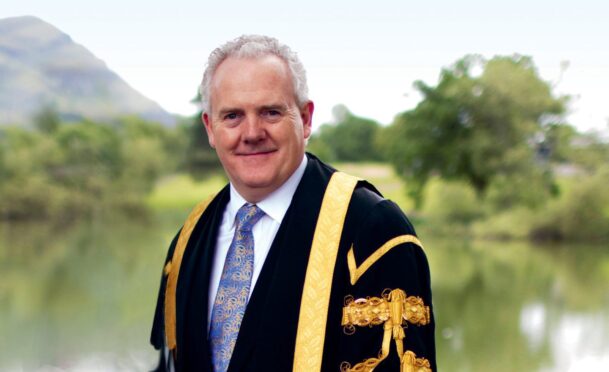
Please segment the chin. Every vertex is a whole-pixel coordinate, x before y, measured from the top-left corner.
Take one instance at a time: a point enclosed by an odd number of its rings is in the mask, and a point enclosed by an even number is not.
[[[250,178],[244,178],[241,183],[249,188],[254,189],[267,188],[273,184],[273,180],[269,177],[252,177]]]
[[[241,175],[240,179],[246,184],[264,184],[271,183],[276,176],[277,171],[275,169],[279,166],[273,162],[263,162],[265,163],[242,164],[240,175]]]

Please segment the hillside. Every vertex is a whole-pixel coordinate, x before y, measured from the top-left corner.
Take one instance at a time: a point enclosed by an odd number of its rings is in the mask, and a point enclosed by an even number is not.
[[[146,119],[171,124],[176,120],[158,105],[135,90],[106,66],[104,62],[95,56],[83,46],[76,43],[70,37],[53,26],[35,17],[24,16],[0,19],[0,124],[13,123],[26,123],[43,106],[53,106],[65,120],[76,119],[84,117],[95,120],[107,120],[124,115],[138,115]]]

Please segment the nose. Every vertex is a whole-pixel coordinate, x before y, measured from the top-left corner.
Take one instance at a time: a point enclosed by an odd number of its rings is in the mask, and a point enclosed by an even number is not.
[[[266,138],[266,131],[264,127],[264,124],[260,118],[256,116],[252,116],[247,118],[244,123],[243,139],[246,143],[250,144],[254,144],[260,142]]]

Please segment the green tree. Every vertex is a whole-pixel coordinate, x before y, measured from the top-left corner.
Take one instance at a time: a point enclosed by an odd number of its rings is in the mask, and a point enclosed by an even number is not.
[[[609,164],[609,143],[603,137],[601,133],[592,131],[592,132],[574,134],[570,139],[567,158],[568,161],[582,168],[589,173],[594,173]]]
[[[169,129],[158,123],[147,121],[139,117],[131,116],[120,119],[115,128],[121,142],[120,148],[122,168],[120,176],[114,180],[112,187],[123,189],[122,195],[128,198],[132,205],[141,204],[142,197],[150,192],[155,182],[162,176],[177,171],[178,150],[182,150],[184,141],[180,141],[175,129]]]
[[[116,129],[109,125],[87,121],[68,125],[62,125],[55,134],[55,140],[61,150],[61,159],[50,172],[51,180],[66,192],[60,203],[63,209],[63,217],[69,219],[77,216],[90,215],[103,209],[104,204],[111,199],[119,199],[130,190],[114,190],[113,186],[123,173],[126,166],[121,144],[121,138]]]
[[[315,153],[323,159],[329,161],[349,161],[353,162],[368,161],[376,161],[381,160],[381,154],[377,149],[375,141],[381,126],[373,120],[356,116],[352,113],[343,105],[339,105],[333,108],[336,124],[325,124],[321,126],[317,133],[312,136],[308,148],[311,152]]]
[[[34,114],[33,120],[35,128],[41,132],[47,134],[54,133],[58,128],[60,124],[61,120],[59,114],[53,105],[46,105],[41,107],[39,111]]]
[[[475,190],[479,197],[483,197],[495,181],[512,184],[512,178],[520,178],[523,173],[533,177],[527,182],[514,183],[529,189],[533,183],[549,194],[553,188],[546,159],[539,150],[539,144],[544,142],[547,131],[554,124],[561,122],[567,98],[554,96],[550,85],[540,78],[531,59],[517,55],[508,57],[495,57],[489,61],[479,56],[467,56],[442,71],[438,84],[434,87],[417,80],[415,86],[424,98],[414,109],[400,114],[393,123],[382,135],[381,141],[384,145],[387,157],[399,173],[406,179],[413,197],[420,204],[424,186],[431,176],[436,174],[446,179],[459,179],[467,181]],[[518,198],[508,198],[510,202],[519,202]],[[526,197],[528,201],[538,199]],[[476,69],[482,73],[475,74]]]
[[[175,171],[177,154],[184,149],[185,136],[180,136],[177,130],[135,117],[123,117],[112,123],[100,123],[88,121],[67,124],[61,123],[53,128],[36,124],[28,127],[8,126],[0,129],[0,219],[15,219],[50,218],[58,222],[68,221],[77,217],[96,216],[101,212],[116,213],[120,210],[128,212],[143,212],[145,208],[145,199],[155,182],[163,175]]]
[[[61,189],[56,186],[50,176],[50,172],[60,160],[61,150],[52,137],[21,127],[4,127],[0,132],[0,152],[2,156],[0,168],[0,218],[7,219],[19,219],[35,217],[47,217],[58,204],[56,196],[61,193]]]
[[[571,125],[563,123],[554,123],[548,126],[543,146],[548,152],[548,154],[553,162],[558,163],[565,163],[573,161],[572,150],[572,146],[574,141],[579,135],[576,129]]]
[[[182,126],[183,130],[183,134],[188,140],[185,151],[184,160],[184,166],[189,173],[198,180],[207,176],[220,170],[221,166],[214,149],[210,145],[206,131],[202,121],[202,113],[200,110],[195,116],[191,118]],[[200,94],[193,100],[193,102],[200,102]]]
[[[56,140],[62,150],[62,159],[60,168],[56,173],[57,179],[63,183],[74,187],[94,190],[98,189],[95,185],[103,179],[110,180],[119,176],[124,166],[121,149],[121,139],[116,131],[111,126],[88,121],[76,124],[61,126],[56,135]]]

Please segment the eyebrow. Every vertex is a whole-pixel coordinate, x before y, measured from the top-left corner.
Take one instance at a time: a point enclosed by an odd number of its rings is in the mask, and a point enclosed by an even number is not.
[[[238,113],[243,112],[243,110],[239,108],[223,108],[225,109],[221,109],[218,113],[218,117],[221,117],[229,113]]]
[[[270,105],[265,105],[261,106],[259,110],[264,111],[272,110],[276,110],[285,111],[287,108],[287,106],[283,104],[272,104]]]
[[[258,108],[257,107],[257,111],[265,111],[272,110],[287,111],[288,107],[287,105],[278,103],[276,104],[263,105]],[[227,107],[229,108],[224,108],[219,111],[217,115],[219,116],[217,117],[222,117],[227,114],[230,113],[242,113],[245,111],[241,108],[236,108]]]

